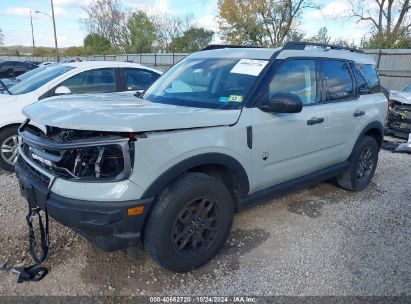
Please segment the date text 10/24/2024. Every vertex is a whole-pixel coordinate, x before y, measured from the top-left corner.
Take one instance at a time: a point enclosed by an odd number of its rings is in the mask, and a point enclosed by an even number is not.
[[[150,303],[257,303],[257,297],[241,296],[234,296],[230,297],[222,296],[197,296],[193,297],[189,296],[160,296],[156,297],[150,297],[149,300]]]

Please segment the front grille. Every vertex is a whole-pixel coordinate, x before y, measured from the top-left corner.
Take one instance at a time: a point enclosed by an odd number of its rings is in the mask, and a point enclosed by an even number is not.
[[[50,178],[42,173],[40,171],[33,167],[29,164],[21,157],[19,157],[19,162],[24,168],[25,169],[29,171],[33,176],[34,177],[47,187],[50,183]]]

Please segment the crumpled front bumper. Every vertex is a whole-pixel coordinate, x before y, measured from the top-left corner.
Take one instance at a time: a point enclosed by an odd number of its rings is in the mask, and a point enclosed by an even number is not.
[[[47,209],[49,215],[60,223],[74,230],[82,235],[92,243],[101,249],[107,251],[113,251],[123,249],[137,245],[139,243],[147,212],[152,204],[153,198],[131,200],[125,201],[89,201],[63,197],[50,191],[50,180],[25,161],[20,157],[15,171],[19,181],[21,194],[28,200],[27,189],[34,192],[35,204],[43,210]],[[133,208],[139,206],[144,206],[144,213],[136,215],[128,215],[128,209]],[[84,191],[87,191],[87,183],[84,183]]]

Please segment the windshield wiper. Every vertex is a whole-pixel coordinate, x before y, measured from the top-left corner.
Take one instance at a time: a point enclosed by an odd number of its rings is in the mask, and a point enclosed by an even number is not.
[[[9,90],[8,88],[0,78],[0,84],[1,84],[3,88],[3,93],[4,91],[5,90],[9,95],[13,95]]]

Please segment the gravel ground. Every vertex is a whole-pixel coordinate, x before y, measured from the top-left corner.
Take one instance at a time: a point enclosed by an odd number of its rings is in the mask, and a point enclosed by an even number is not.
[[[95,248],[75,233],[51,220],[51,254],[45,264],[50,270],[50,274],[39,283],[16,284],[16,275],[0,273],[0,295],[148,295],[163,294],[182,295],[186,294],[207,295],[387,295],[411,295],[411,205],[411,156],[382,151],[376,175],[367,189],[359,193],[347,192],[327,183],[311,187],[236,215],[232,232],[225,246],[214,260],[203,267],[188,274],[176,274],[164,271],[152,263],[144,253],[138,262],[130,261],[122,252],[104,253]],[[0,260],[9,264],[32,263],[27,251],[27,239],[25,222],[26,204],[19,194],[17,181],[14,175],[0,171],[0,224]]]

